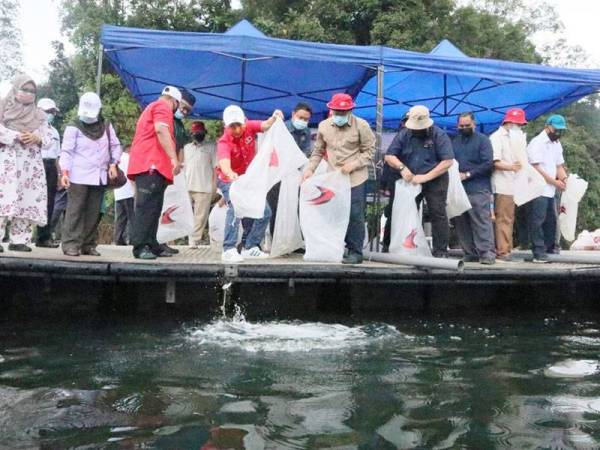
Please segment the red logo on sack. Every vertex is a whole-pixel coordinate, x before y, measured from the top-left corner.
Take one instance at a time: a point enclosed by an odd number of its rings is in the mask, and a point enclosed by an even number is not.
[[[566,208],[564,205],[561,205],[560,208],[560,210],[559,214],[565,214],[567,213]]]
[[[269,167],[279,167],[279,161],[277,153],[275,149],[274,148],[271,154],[271,157],[269,165]]]
[[[326,203],[333,199],[335,197],[335,193],[331,190],[320,186],[316,186],[319,191],[320,191],[320,195],[314,199],[308,200],[308,204],[309,203],[313,205],[321,205]]]
[[[180,206],[171,206],[162,214],[160,222],[161,224],[166,225],[171,224],[176,222],[173,218],[172,220],[171,214]]]
[[[403,247],[410,249],[416,249],[417,247],[416,243],[415,242],[415,238],[417,234],[417,230],[413,229],[407,236],[403,242]]]

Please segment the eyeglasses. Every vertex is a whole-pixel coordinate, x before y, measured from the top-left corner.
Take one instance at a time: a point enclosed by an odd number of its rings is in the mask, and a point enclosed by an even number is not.
[[[457,128],[460,129],[467,129],[472,128],[472,125],[458,125]]]
[[[25,88],[21,88],[18,90],[24,93],[35,94],[36,94],[36,90],[34,89]]]
[[[184,105],[180,105],[180,108],[179,108],[182,113],[187,116],[188,115],[190,114],[192,110],[188,107]]]

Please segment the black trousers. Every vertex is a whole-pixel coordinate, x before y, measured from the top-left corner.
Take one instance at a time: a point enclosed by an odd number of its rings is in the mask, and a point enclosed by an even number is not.
[[[449,239],[449,225],[446,210],[447,195],[449,180],[449,176],[447,172],[442,175],[426,183],[422,184],[422,192],[416,197],[417,205],[421,203],[422,199],[425,198],[427,205],[432,227],[433,252],[433,256],[447,256]]]
[[[156,239],[157,231],[163,204],[165,190],[167,186],[167,180],[157,171],[150,172],[137,175],[135,179],[136,187],[136,194],[133,223],[131,229],[130,242],[133,246],[133,254],[137,256],[144,247],[151,249],[157,249],[159,245]]]
[[[387,220],[384,229],[384,234],[382,244],[385,248],[389,248],[391,238],[392,220],[393,204],[395,197],[395,189],[396,185],[395,181],[388,184],[388,189],[390,194],[389,198],[388,203],[385,207],[383,213]]]
[[[115,219],[113,240],[116,245],[127,245],[130,241],[130,231],[134,216],[134,197],[123,199],[115,202]]]
[[[280,192],[281,182],[278,182],[271,188],[267,195],[267,202],[271,210],[270,224],[269,224],[271,236],[273,236],[276,218],[277,212],[278,201]]]
[[[62,246],[63,250],[72,249],[83,250],[95,248],[97,244],[97,228],[100,217],[100,209],[105,190],[105,186],[85,185],[72,183],[68,189],[68,199],[66,212],[63,225],[62,236]]]
[[[47,189],[47,226],[37,228],[37,237],[36,241],[39,243],[46,241],[51,240],[52,236],[52,227],[51,225],[53,214],[54,205],[57,187],[58,171],[55,159],[43,159]]]

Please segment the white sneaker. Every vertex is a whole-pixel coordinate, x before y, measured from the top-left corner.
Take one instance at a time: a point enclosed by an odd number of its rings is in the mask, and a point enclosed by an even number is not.
[[[253,247],[249,249],[243,249],[241,253],[242,257],[259,258],[266,258],[269,256],[268,254],[263,252],[257,247]]]
[[[233,248],[230,249],[222,252],[221,259],[222,262],[236,263],[243,262],[244,258],[238,253],[237,249]]]

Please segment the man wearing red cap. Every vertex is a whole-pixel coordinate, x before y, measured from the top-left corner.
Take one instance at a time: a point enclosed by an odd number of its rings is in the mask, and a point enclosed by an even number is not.
[[[494,171],[492,177],[492,188],[495,195],[496,244],[497,260],[510,260],[510,255],[513,248],[513,227],[515,219],[514,187],[516,174],[521,168],[516,151],[526,152],[524,144],[525,140],[521,127],[527,124],[525,113],[522,109],[514,108],[507,111],[500,128],[490,136],[493,149]],[[523,145],[522,149],[516,148]]]
[[[207,223],[212,198],[216,189],[216,152],[214,143],[205,143],[206,131],[205,124],[201,121],[193,121],[191,127],[193,142],[184,145],[182,159],[187,187],[193,205],[194,215],[194,231],[189,240],[190,247],[195,248],[201,243]]]
[[[326,153],[329,165],[349,175],[352,188],[350,218],[345,240],[348,251],[342,262],[348,264],[361,264],[363,259],[362,252],[365,234],[365,183],[368,177],[368,166],[372,164],[375,147],[375,137],[366,121],[353,115],[354,102],[349,94],[339,93],[334,95],[327,105],[331,112],[331,116],[319,124],[316,143],[309,161],[308,167],[304,175],[304,179],[310,178]]]

